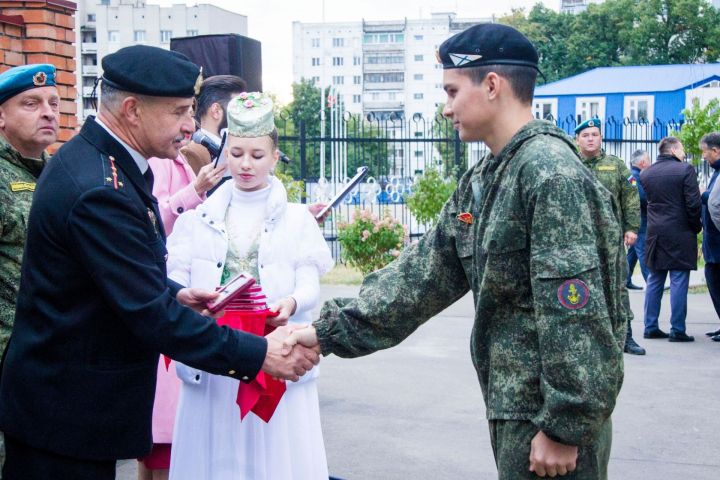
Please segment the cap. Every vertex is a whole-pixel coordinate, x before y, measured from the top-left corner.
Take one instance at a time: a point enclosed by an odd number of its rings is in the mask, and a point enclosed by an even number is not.
[[[31,64],[12,68],[0,74],[0,104],[14,96],[22,92],[30,89],[56,85],[56,67],[50,64]]]
[[[202,69],[192,62],[184,55],[180,53],[146,45],[133,45],[119,50],[103,58],[102,63],[103,73],[102,80],[105,84],[120,90],[137,94],[160,97],[177,97],[186,98],[194,96],[202,81]]]
[[[243,92],[229,101],[227,110],[228,134],[239,137],[258,137],[268,135],[275,129],[273,110],[273,102],[270,97],[260,92]]]
[[[582,130],[593,127],[598,127],[596,128],[601,129],[601,123],[600,119],[596,118],[592,118],[585,121],[580,124],[575,128],[574,132],[577,136]]]
[[[451,37],[442,43],[437,52],[438,61],[443,64],[443,69],[474,67],[489,65],[514,65],[531,67],[539,71],[538,64],[538,53],[532,43],[521,33],[515,29],[505,25],[490,23],[485,23],[473,26]]]

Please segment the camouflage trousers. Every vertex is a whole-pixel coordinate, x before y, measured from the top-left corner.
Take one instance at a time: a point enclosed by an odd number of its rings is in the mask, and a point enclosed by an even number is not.
[[[529,421],[503,420],[489,420],[491,440],[497,466],[499,480],[535,480],[542,478],[529,471],[529,463],[530,443],[538,431],[537,427]],[[612,425],[609,418],[601,429],[598,439],[594,444],[588,446],[580,447],[578,451],[577,467],[574,472],[555,478],[566,480],[607,480],[607,467],[609,459],[612,439]]]

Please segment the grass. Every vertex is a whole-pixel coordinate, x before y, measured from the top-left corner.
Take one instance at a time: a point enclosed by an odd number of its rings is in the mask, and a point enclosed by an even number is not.
[[[704,294],[708,293],[708,289],[706,285],[699,285],[695,286],[690,286],[688,290],[689,295],[690,294]]]
[[[326,285],[359,285],[362,283],[363,277],[359,271],[346,265],[338,263],[328,274],[321,278],[321,284]]]

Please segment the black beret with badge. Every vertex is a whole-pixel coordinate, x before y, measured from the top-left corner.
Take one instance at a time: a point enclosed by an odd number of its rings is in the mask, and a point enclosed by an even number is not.
[[[133,45],[119,50],[104,57],[102,61],[103,74],[102,81],[109,86],[126,92],[150,96],[187,98],[196,95],[202,80],[202,69],[192,62],[184,55],[180,53],[146,45]]]
[[[530,67],[539,71],[538,64],[539,57],[537,51],[531,42],[521,33],[515,29],[505,25],[490,23],[486,23],[473,26],[451,37],[442,43],[437,52],[438,61],[443,64],[443,69],[449,69],[475,67],[490,65],[513,65]]]

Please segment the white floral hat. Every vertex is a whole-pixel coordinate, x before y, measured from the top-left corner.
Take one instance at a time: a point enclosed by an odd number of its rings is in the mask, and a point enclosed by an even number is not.
[[[273,102],[270,97],[260,92],[244,92],[230,100],[227,110],[228,130],[228,134],[239,137],[258,137],[269,135],[275,128],[273,112]]]

